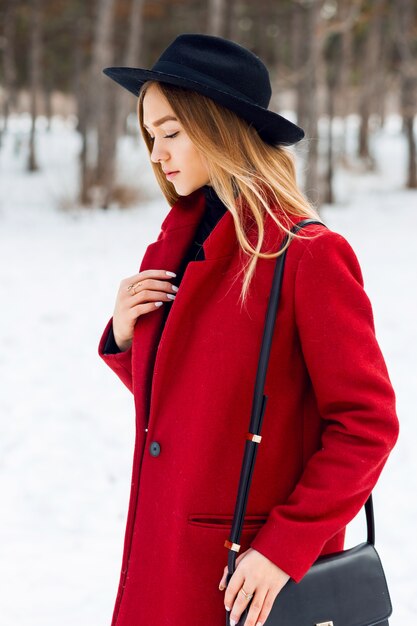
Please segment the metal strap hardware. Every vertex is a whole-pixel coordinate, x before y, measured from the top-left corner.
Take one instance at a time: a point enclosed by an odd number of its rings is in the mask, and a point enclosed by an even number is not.
[[[262,438],[262,436],[248,432],[245,438],[256,443],[260,443]]]
[[[226,540],[224,544],[225,547],[236,552],[239,552],[241,546],[239,545],[241,544],[234,543],[229,540]]]

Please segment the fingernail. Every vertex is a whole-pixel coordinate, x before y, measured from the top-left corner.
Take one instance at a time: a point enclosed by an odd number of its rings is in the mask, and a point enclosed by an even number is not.
[[[171,285],[173,291],[176,291],[174,292],[178,291],[179,287],[175,285]]]
[[[155,304],[154,302],[155,306],[159,307],[160,306],[164,303],[162,302],[155,302]]]
[[[256,626],[262,626],[264,625],[260,622],[257,622]]]
[[[227,606],[225,606],[226,610],[229,611],[231,610],[231,608]]]
[[[230,626],[235,626],[237,622],[235,620],[231,619],[230,620]]]
[[[173,277],[176,277],[176,273],[174,273],[170,271],[166,271],[166,274]]]
[[[170,300],[174,300],[176,297],[176,295],[172,294],[167,294],[167,298],[172,299]]]

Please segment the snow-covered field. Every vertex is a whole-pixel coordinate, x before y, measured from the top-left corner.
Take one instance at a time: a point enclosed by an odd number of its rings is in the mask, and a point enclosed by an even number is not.
[[[81,144],[71,125],[55,117],[49,133],[39,118],[38,149],[40,172],[25,174],[28,118],[12,119],[0,153],[0,269],[1,309],[0,484],[1,500],[0,531],[0,623],[9,626],[101,626],[109,624],[117,589],[128,500],[134,437],[133,397],[97,355],[98,340],[112,312],[120,279],[137,272],[146,246],[155,239],[169,207],[156,186],[148,160],[138,138],[124,138],[120,145],[121,176],[127,181],[140,175],[152,199],[132,210],[58,210],[56,205],[69,203],[77,187],[76,157]],[[323,208],[321,216],[330,227],[346,237],[357,254],[374,311],[376,331],[396,393],[402,433],[375,490],[377,545],[389,582],[394,609],[391,626],[412,626],[417,620],[417,553],[414,532],[417,515],[416,481],[417,469],[415,408],[417,385],[417,280],[417,193],[404,190],[405,148],[398,118],[392,117],[372,141],[379,167],[375,174],[337,172],[336,187],[337,205]],[[347,546],[361,541],[365,535],[364,514],[349,525]],[[356,121],[351,119],[351,141]],[[18,136],[24,142],[17,148]]]

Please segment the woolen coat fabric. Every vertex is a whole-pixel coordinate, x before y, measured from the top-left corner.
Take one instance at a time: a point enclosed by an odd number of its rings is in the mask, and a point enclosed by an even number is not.
[[[218,221],[227,210],[227,208],[218,196],[212,186],[208,185],[201,186],[205,197],[205,207],[204,214],[199,224],[193,237],[193,241],[185,256],[182,260],[181,267],[177,271],[175,277],[170,279],[171,283],[179,287],[186,267],[189,261],[204,260],[203,243]],[[122,352],[115,341],[112,325],[109,329],[108,336],[104,348],[104,354]],[[173,301],[165,300],[163,310],[165,314],[160,329],[162,333],[163,326],[169,314]]]
[[[98,354],[134,395],[136,430],[131,487],[119,586],[111,626],[213,626],[225,623],[224,593],[218,589],[229,550],[223,546],[230,531],[249,421],[256,373],[269,296],[276,259],[259,259],[246,307],[241,308],[238,298],[242,280],[235,277],[243,262],[231,212],[224,213],[203,245],[205,259],[188,263],[164,328],[162,308],[137,318],[131,348],[118,354],[104,354],[105,343],[112,321],[110,317],[99,342]],[[252,546],[299,582],[318,556],[343,549],[346,524],[356,515],[373,489],[398,435],[395,395],[375,333],[371,303],[365,291],[360,266],[352,248],[343,236],[318,224],[303,228],[315,238],[292,241],[288,251],[265,386],[268,399],[241,539],[240,554]],[[139,269],[178,270],[205,209],[205,198],[201,188],[178,200],[169,210],[157,239],[147,247]],[[273,220],[266,215],[263,251],[276,250],[283,238]],[[255,244],[255,230],[248,237]]]

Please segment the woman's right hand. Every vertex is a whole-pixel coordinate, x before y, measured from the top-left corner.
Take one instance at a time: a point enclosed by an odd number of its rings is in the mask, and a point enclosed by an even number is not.
[[[175,292],[179,289],[170,282],[172,276],[167,274],[166,270],[144,270],[121,281],[116,300],[113,316],[113,332],[116,343],[121,351],[123,351],[129,348],[132,342],[134,328],[137,318],[158,308],[166,301],[172,301],[175,297]],[[136,293],[133,293],[133,288],[128,291],[127,288],[131,283],[136,285],[134,289]],[[138,282],[142,284],[137,285]]]

